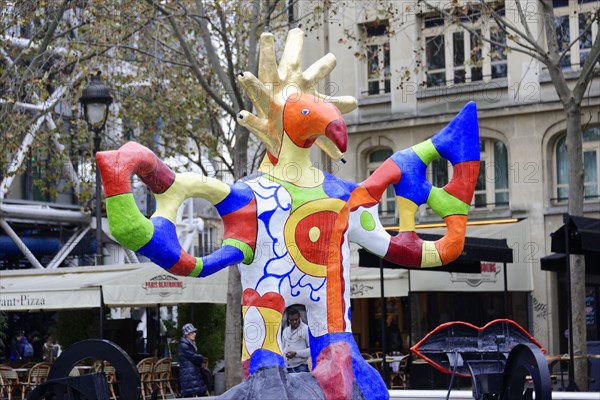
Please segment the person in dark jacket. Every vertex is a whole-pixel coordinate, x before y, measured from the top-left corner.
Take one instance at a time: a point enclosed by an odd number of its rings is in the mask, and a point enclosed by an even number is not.
[[[180,367],[179,374],[179,380],[182,397],[202,397],[207,396],[207,387],[201,375],[200,371],[204,358],[198,351],[195,341],[197,329],[190,323],[183,325],[182,332],[182,337],[179,346],[179,363]]]

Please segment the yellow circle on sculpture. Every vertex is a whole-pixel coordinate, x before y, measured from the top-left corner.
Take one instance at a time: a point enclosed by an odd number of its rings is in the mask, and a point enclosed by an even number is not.
[[[292,259],[300,271],[309,275],[317,277],[327,277],[327,267],[326,262],[315,263],[306,258],[304,253],[308,254],[309,248],[308,243],[316,245],[320,238],[322,241],[326,239],[327,233],[324,238],[322,230],[314,225],[315,220],[325,223],[322,228],[331,230],[333,227],[326,223],[326,214],[331,213],[336,216],[345,207],[346,202],[340,199],[332,198],[323,198],[307,202],[299,207],[291,213],[284,227],[284,237],[287,250]],[[303,222],[312,219],[310,227],[304,231],[298,228]],[[318,236],[311,235],[315,228],[318,229]],[[303,242],[302,237],[309,239]],[[322,257],[326,253],[319,253]],[[327,241],[326,246],[330,246]]]
[[[317,242],[320,236],[320,230],[319,228],[315,226],[310,229],[308,235],[309,233],[309,238],[312,243]]]

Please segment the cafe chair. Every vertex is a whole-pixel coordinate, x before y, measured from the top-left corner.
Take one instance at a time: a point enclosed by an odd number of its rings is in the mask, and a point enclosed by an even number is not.
[[[397,370],[394,368],[390,376],[390,389],[405,389],[409,388],[409,379],[408,370],[410,355],[407,355],[399,362]]]
[[[12,367],[3,365],[4,366],[0,366],[1,389],[6,395],[7,400],[12,400],[14,394],[20,390],[22,391],[22,385],[20,381],[17,373]]]
[[[27,378],[27,381],[22,383],[22,399],[25,400],[29,392],[39,385],[47,381],[49,372],[51,366],[49,363],[41,362],[33,365],[29,370]]]
[[[111,400],[117,400],[116,392],[115,391],[115,387],[118,383],[115,368],[107,361],[95,360],[91,367],[94,372],[103,372],[106,376],[106,377],[111,395]]]
[[[171,376],[172,358],[160,358],[154,365],[154,377],[153,382],[157,384],[161,398],[163,399],[167,398],[165,393],[169,393],[174,399],[176,397],[173,389],[171,383]]]
[[[155,359],[150,357],[148,357],[139,361],[137,365],[137,369],[140,377],[141,393],[142,399],[146,399],[152,397],[152,388]]]

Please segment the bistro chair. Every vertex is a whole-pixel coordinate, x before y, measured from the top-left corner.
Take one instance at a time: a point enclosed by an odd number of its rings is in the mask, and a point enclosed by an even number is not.
[[[115,387],[118,383],[115,368],[107,361],[95,360],[91,367],[94,372],[103,372],[106,376],[106,377],[111,395],[111,400],[116,400],[117,398],[115,390]]]
[[[22,390],[22,385],[20,381],[17,373],[12,367],[3,365],[4,366],[0,366],[0,374],[2,391],[7,394],[6,395],[7,400],[12,400],[15,389]]]
[[[157,384],[162,400],[167,398],[165,392],[167,392],[174,398],[176,397],[173,389],[171,383],[172,378],[171,376],[172,358],[160,358],[154,365],[154,377],[153,381]]]
[[[408,372],[408,367],[409,363],[410,355],[406,355],[399,363],[397,370],[394,368],[390,376],[390,385],[391,389],[406,389],[409,387]]]
[[[36,387],[41,384],[47,381],[49,372],[51,366],[49,363],[42,362],[35,364],[28,371],[27,381],[22,383],[22,399],[25,400],[27,393],[31,391]]]
[[[138,362],[137,367],[138,372],[140,377],[141,391],[142,399],[150,398],[152,394],[153,373],[155,360],[154,358],[149,357],[143,359]]]

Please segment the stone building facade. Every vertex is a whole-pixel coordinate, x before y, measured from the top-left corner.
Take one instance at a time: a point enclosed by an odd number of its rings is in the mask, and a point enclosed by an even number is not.
[[[562,226],[562,216],[567,210],[565,134],[566,117],[548,73],[541,64],[531,57],[515,51],[504,53],[487,44],[476,46],[469,31],[454,26],[438,14],[421,10],[413,1],[381,2],[347,2],[338,2],[337,12],[322,16],[326,23],[307,33],[303,63],[307,66],[329,51],[337,57],[337,66],[319,91],[339,95],[353,95],[358,99],[359,108],[346,116],[349,138],[346,165],[334,163],[331,168],[336,175],[355,182],[363,181],[373,169],[392,153],[426,140],[436,133],[469,101],[477,102],[480,129],[482,170],[468,220],[482,225],[469,227],[468,236],[505,238],[513,250],[514,262],[508,265],[508,286],[512,316],[535,336],[552,353],[567,352],[564,332],[566,321],[564,282],[560,274],[540,270],[540,259],[550,253],[550,234]],[[485,300],[493,293],[498,293],[500,275],[492,265],[497,284],[464,285],[458,279],[429,275],[421,285],[416,275],[412,275],[410,306],[402,299],[388,299],[388,308],[405,310],[392,316],[400,326],[403,335],[418,336],[449,318],[460,318],[465,314],[448,312],[446,302],[453,302],[458,307],[473,308],[476,322],[499,316],[496,302]],[[600,64],[581,104],[584,124],[585,216],[600,218],[599,180],[600,150]],[[597,2],[555,1],[557,34],[575,39],[587,15],[597,8]],[[377,303],[358,303],[353,305],[361,348],[376,346],[373,315]],[[597,20],[589,34],[574,45],[563,67],[572,84],[598,30]],[[391,188],[379,206],[383,226],[398,226],[398,216]],[[432,183],[442,185],[452,171],[445,161],[427,169]],[[442,220],[422,205],[416,217],[417,228],[435,226]],[[591,302],[599,303],[600,276],[588,275],[586,284]],[[391,4],[399,11],[393,19],[383,19],[377,8]],[[475,22],[487,37],[499,34],[497,30],[482,22]],[[598,340],[598,323],[587,327],[589,340]],[[297,19],[309,11],[301,1],[294,11]],[[534,34],[542,28],[534,15],[530,24]],[[507,1],[505,7],[507,17],[516,5]],[[422,326],[417,320],[426,314],[429,321]]]

